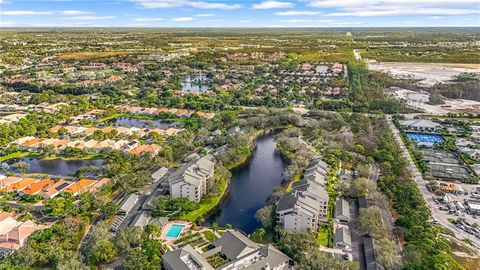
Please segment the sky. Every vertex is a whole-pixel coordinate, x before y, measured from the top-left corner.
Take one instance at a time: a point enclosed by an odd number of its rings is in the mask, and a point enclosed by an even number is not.
[[[480,0],[283,0],[273,1],[251,0],[242,1],[228,0],[69,0],[0,0],[0,28],[5,27],[464,27],[468,26],[480,27]]]

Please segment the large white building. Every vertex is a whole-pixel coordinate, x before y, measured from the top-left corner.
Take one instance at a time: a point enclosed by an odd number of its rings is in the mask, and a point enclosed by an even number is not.
[[[318,228],[319,221],[323,220],[327,215],[327,211],[329,196],[325,189],[328,169],[327,163],[321,161],[315,161],[308,166],[304,173],[303,181],[293,183],[291,192],[280,199],[276,209],[277,224],[282,224],[285,229],[298,232],[305,231],[309,229],[315,232]]]
[[[199,202],[206,193],[209,183],[213,176],[215,164],[213,156],[207,155],[197,160],[189,162],[169,176],[168,181],[171,198],[177,198],[184,197],[196,202]]]

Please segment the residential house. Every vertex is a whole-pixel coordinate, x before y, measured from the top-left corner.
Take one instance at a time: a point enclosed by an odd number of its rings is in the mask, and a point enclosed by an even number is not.
[[[347,250],[351,248],[351,238],[350,231],[348,228],[344,227],[340,227],[335,229],[334,238],[334,246],[338,248],[344,249],[348,249]]]
[[[23,178],[16,177],[10,176],[12,177],[6,177],[0,180],[0,187],[1,191],[6,191],[5,187],[6,188],[11,185],[20,181]]]
[[[410,130],[428,132],[435,132],[441,128],[442,126],[439,124],[435,122],[429,120],[423,119],[415,119],[411,120],[406,120],[400,121],[400,124],[402,128]]]
[[[189,162],[182,167],[171,174],[167,180],[169,184],[170,195],[173,198],[185,197],[198,203],[207,192],[207,187],[214,173],[215,164],[214,157],[210,155],[207,155],[197,160]]]
[[[342,198],[338,198],[340,199],[337,199],[335,209],[335,219],[338,221],[336,222],[344,223],[348,223],[350,220],[350,209],[348,201]]]
[[[19,192],[26,188],[32,184],[40,180],[33,178],[25,178],[7,187],[8,191],[15,191]]]
[[[159,180],[167,174],[168,170],[168,168],[164,167],[163,167],[159,168],[160,169],[154,171],[151,176],[152,176],[152,177],[155,182]]]
[[[55,183],[48,187],[43,189],[41,193],[43,198],[45,199],[49,199],[55,197],[68,187],[73,184],[73,182],[62,180],[56,183]]]
[[[50,179],[44,179],[32,184],[23,190],[20,194],[33,195],[38,193],[44,188],[54,183],[54,181]]]
[[[110,183],[111,179],[109,178],[102,178],[94,183],[94,184],[89,187],[88,186],[88,191],[93,192],[106,185]]]
[[[34,232],[38,230],[42,229],[46,227],[45,225],[36,225],[33,221],[29,220],[22,223],[17,226],[4,235],[0,236],[0,247],[5,248],[16,250],[23,246],[26,242],[28,237]]]
[[[65,189],[65,192],[67,192],[75,196],[87,190],[90,186],[94,184],[95,182],[94,180],[86,179],[82,179],[78,181],[69,186]]]

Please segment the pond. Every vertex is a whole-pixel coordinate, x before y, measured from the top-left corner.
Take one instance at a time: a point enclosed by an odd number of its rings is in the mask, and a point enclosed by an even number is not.
[[[208,79],[206,75],[188,75],[183,83],[181,83],[182,87],[182,91],[197,92],[203,92],[209,90],[210,86],[210,85],[206,83]]]
[[[252,233],[256,229],[261,227],[261,223],[255,219],[255,215],[258,210],[266,205],[266,200],[272,193],[274,189],[281,186],[283,179],[283,171],[287,164],[276,149],[273,133],[268,133],[256,139],[256,146],[249,161],[244,165],[232,171],[232,178],[229,187],[229,194],[221,203],[218,211],[208,218],[209,223],[217,222],[221,227],[230,224],[236,229],[239,229],[248,234]]]
[[[63,175],[72,174],[76,172],[80,168],[86,166],[91,166],[100,167],[107,161],[100,159],[89,159],[71,160],[55,159],[49,160],[45,160],[34,158],[21,158],[8,162],[11,164],[18,162],[24,162],[30,165],[26,173],[45,173],[51,175]]]
[[[181,123],[179,122],[173,122],[162,120],[145,119],[141,119],[125,117],[119,117],[109,121],[109,125],[110,124],[114,126],[120,126],[130,128],[130,127],[143,128],[156,128],[165,129],[171,127],[177,127],[181,125]]]

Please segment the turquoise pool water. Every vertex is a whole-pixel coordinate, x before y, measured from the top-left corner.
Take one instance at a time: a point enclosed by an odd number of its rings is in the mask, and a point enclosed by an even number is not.
[[[178,224],[172,224],[166,234],[166,237],[171,238],[177,238],[180,234],[185,226],[186,225]]]

